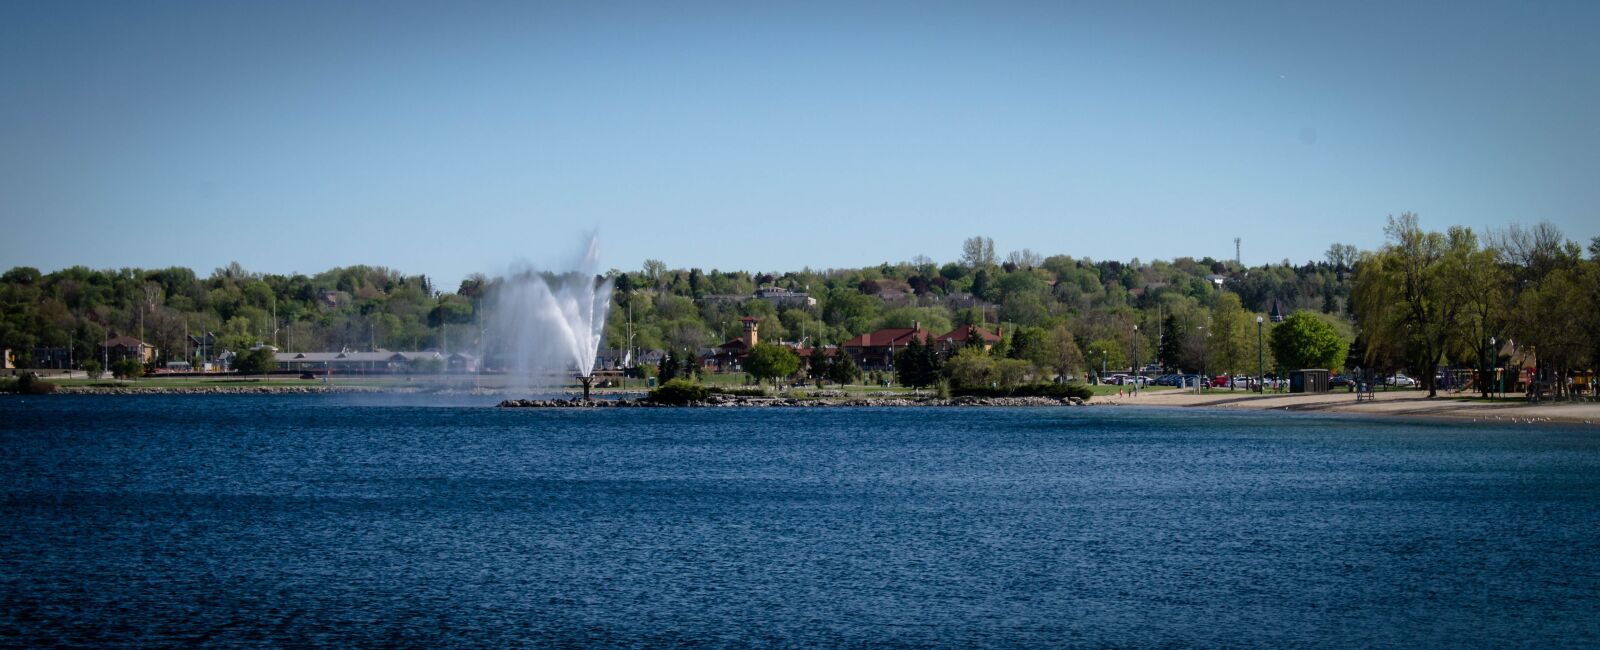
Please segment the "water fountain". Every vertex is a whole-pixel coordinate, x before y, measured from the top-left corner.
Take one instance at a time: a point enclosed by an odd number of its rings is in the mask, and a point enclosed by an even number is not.
[[[597,237],[592,237],[576,270],[561,274],[544,273],[527,270],[509,275],[496,288],[491,311],[497,337],[503,343],[507,366],[514,375],[539,384],[572,373],[582,386],[584,400],[590,400],[594,366],[611,301],[613,279],[597,277]]]

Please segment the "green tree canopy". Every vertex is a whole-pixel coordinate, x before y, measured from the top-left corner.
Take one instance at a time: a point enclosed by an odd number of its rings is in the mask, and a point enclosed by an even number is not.
[[[752,348],[746,360],[746,370],[758,380],[776,380],[793,375],[799,369],[799,358],[794,352],[786,347],[770,343],[761,343]]]
[[[1300,311],[1292,314],[1273,328],[1270,339],[1270,346],[1277,361],[1286,369],[1338,369],[1343,367],[1349,342],[1338,335],[1334,327],[1308,311]]]

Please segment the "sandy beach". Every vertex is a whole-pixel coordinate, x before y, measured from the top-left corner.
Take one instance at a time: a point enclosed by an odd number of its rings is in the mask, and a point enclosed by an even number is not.
[[[1341,391],[1315,394],[1273,394],[1259,395],[1242,391],[1216,390],[1199,395],[1189,391],[1159,391],[1124,397],[1110,396],[1096,397],[1095,403],[1141,406],[1223,408],[1340,413],[1360,415],[1447,418],[1485,422],[1537,423],[1542,422],[1600,425],[1600,402],[1571,402],[1531,404],[1523,402],[1480,402],[1461,399],[1464,395],[1444,394],[1429,400],[1424,391],[1404,390],[1376,393],[1375,399],[1358,403],[1355,394]]]

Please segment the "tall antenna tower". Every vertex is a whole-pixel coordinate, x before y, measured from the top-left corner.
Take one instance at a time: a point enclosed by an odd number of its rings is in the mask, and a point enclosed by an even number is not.
[[[1237,267],[1242,268],[1242,259],[1240,251],[1241,238],[1235,237],[1233,240],[1236,250],[1235,262]]]

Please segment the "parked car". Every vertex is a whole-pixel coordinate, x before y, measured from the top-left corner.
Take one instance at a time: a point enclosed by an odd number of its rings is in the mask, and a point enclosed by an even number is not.
[[[1386,379],[1386,385],[1398,387],[1413,387],[1417,385],[1416,380],[1402,373],[1398,373]]]
[[[1329,378],[1329,387],[1347,387],[1351,382],[1350,377],[1343,375],[1334,375]]]

